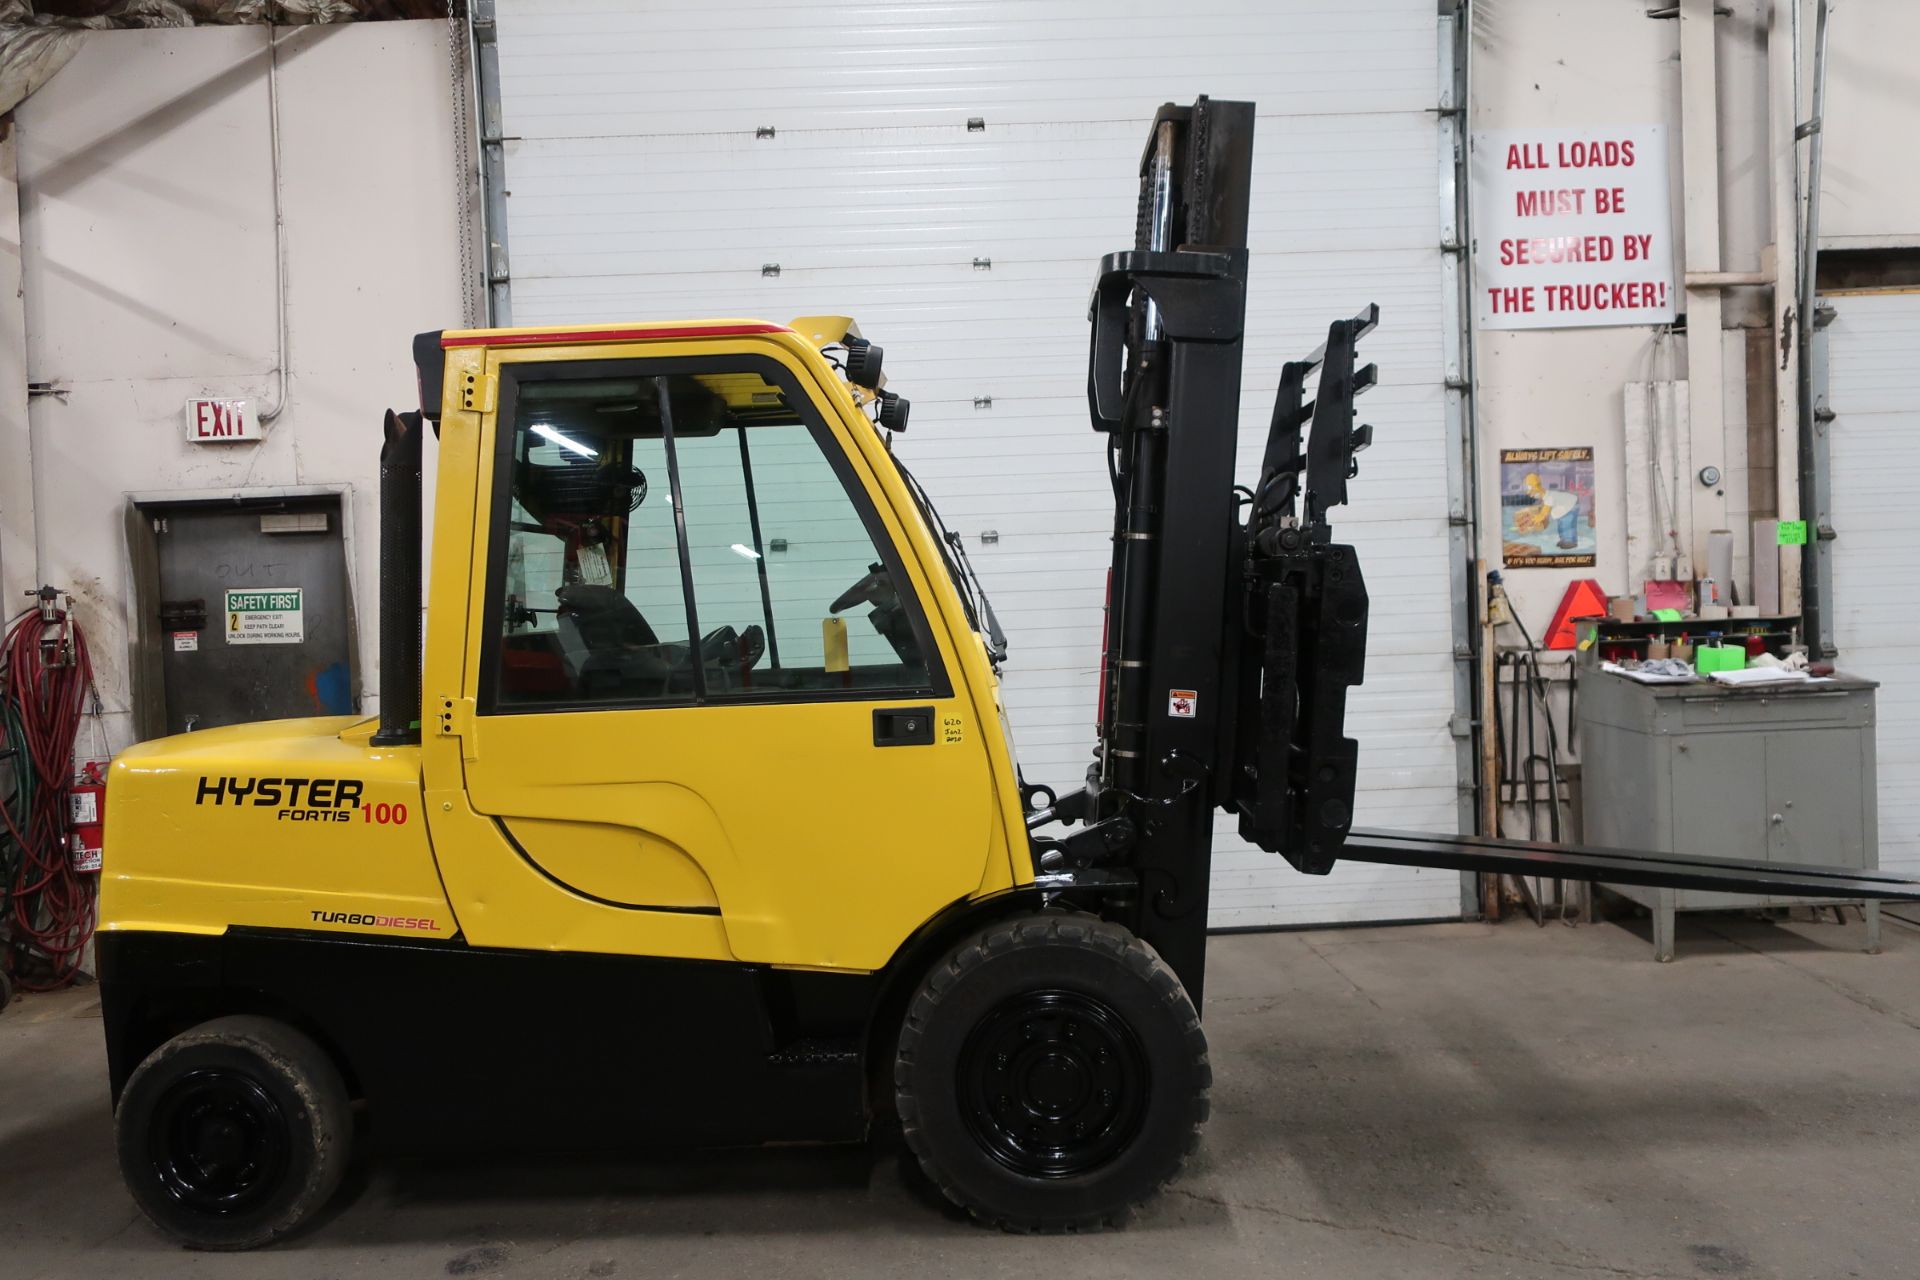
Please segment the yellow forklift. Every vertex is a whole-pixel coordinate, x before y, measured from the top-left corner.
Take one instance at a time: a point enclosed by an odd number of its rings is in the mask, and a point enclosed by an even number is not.
[[[910,405],[884,384],[882,351],[843,318],[446,331],[415,340],[422,407],[386,417],[381,472],[381,715],[231,726],[138,745],[116,760],[108,791],[99,963],[120,1164],[133,1197],[161,1229],[199,1248],[253,1248],[293,1232],[332,1197],[356,1140],[393,1152],[861,1141],[888,1115],[940,1191],[986,1224],[1046,1232],[1114,1224],[1176,1174],[1206,1122],[1211,1074],[1201,1018],[1212,814],[1233,812],[1244,837],[1319,875],[1339,858],[1864,899],[1913,895],[1901,880],[1811,867],[1641,860],[1629,853],[1352,829],[1356,744],[1342,733],[1345,693],[1362,679],[1368,600],[1354,553],[1329,528],[1370,430],[1354,425],[1354,400],[1374,379],[1354,354],[1375,313],[1333,323],[1324,348],[1284,368],[1257,486],[1234,488],[1253,105],[1206,100],[1158,112],[1143,159],[1135,247],[1102,260],[1090,313],[1089,411],[1107,445],[1116,509],[1096,746],[1084,788],[1061,795],[1021,779],[999,694],[1006,643],[962,547],[891,447]],[[437,435],[435,510],[423,581],[421,474],[425,434]]]

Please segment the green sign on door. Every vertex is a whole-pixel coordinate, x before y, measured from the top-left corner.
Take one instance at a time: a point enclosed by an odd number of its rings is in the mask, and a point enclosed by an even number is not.
[[[303,590],[299,587],[261,590],[229,590],[225,592],[226,640],[228,644],[300,644],[304,638]]]

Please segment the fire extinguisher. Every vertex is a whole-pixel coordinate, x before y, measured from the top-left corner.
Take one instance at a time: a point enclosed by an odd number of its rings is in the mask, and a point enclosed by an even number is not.
[[[69,857],[74,871],[97,873],[101,870],[105,805],[104,761],[90,760],[84,763],[78,777],[70,788]]]

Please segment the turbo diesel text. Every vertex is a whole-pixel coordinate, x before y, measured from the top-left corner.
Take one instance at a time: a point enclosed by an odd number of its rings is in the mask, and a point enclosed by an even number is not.
[[[310,917],[316,923],[428,931],[437,930],[437,922],[431,917],[396,916],[379,914],[316,909],[310,911]]]
[[[258,778],[213,777],[201,776],[194,799],[196,805],[229,803],[277,808],[277,819],[284,821],[346,822],[350,820],[349,809],[360,809],[365,782],[357,779]]]

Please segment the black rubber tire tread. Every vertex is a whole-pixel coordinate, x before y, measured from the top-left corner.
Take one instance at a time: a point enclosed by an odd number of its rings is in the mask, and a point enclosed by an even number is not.
[[[117,1151],[123,1177],[138,1206],[161,1231],[191,1248],[222,1251],[249,1250],[273,1243],[295,1232],[325,1206],[339,1187],[348,1165],[353,1127],[350,1099],[339,1069],[329,1055],[305,1033],[279,1020],[251,1015],[232,1015],[208,1021],[170,1039],[142,1061],[129,1078],[115,1113]],[[147,1152],[147,1120],[165,1085],[183,1071],[208,1062],[247,1069],[276,1093],[291,1122],[292,1158],[285,1188],[255,1212],[229,1219],[191,1213],[166,1198],[152,1175]]]
[[[1018,1233],[1063,1233],[1117,1227],[1175,1178],[1197,1145],[1210,1110],[1211,1071],[1207,1044],[1197,1012],[1178,978],[1150,945],[1117,924],[1082,914],[1051,913],[1002,920],[965,939],[932,968],[907,1007],[894,1065],[895,1101],[904,1139],[926,1175],[944,1196],[984,1225]],[[980,985],[1012,991],[1050,985],[1086,986],[1092,993],[1146,1015],[1129,1021],[1177,1089],[1156,1088],[1142,1133],[1110,1167],[1063,1180],[1024,1177],[995,1163],[963,1128],[953,1078],[956,1051],[975,1020],[949,1011],[968,987]],[[1063,964],[1082,969],[1081,977],[1061,982]],[[1092,985],[1084,981],[1087,969],[1100,974]]]

